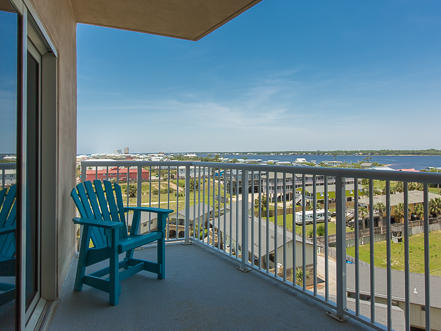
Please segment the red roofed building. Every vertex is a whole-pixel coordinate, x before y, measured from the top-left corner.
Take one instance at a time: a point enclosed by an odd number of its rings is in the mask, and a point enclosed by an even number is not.
[[[91,169],[86,171],[86,180],[93,180],[97,179],[101,180],[114,179],[118,179],[121,181],[127,180],[127,176],[128,170],[127,168],[122,168],[114,167],[109,169],[107,174],[107,169],[97,169],[99,170]],[[129,180],[137,180],[138,172],[138,168],[130,168],[129,173]],[[142,180],[149,180],[149,171],[143,168],[142,169]]]
[[[415,172],[419,172],[419,171],[413,168],[409,168],[411,169],[398,169],[398,171]]]

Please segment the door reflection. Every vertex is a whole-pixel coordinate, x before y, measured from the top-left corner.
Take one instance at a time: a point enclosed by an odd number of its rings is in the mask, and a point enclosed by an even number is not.
[[[0,330],[11,330],[15,329],[16,269],[16,167],[17,143],[17,97],[18,85],[17,81],[18,37],[18,15],[8,1],[0,0],[0,49],[1,53],[0,60]]]

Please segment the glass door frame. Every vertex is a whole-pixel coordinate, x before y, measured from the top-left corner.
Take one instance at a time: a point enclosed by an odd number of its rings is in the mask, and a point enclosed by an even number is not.
[[[19,18],[18,23],[18,66],[17,147],[17,243],[16,284],[17,291],[16,304],[16,321],[15,325],[17,330],[32,330],[42,326],[45,314],[53,308],[53,304],[58,296],[59,281],[57,271],[57,199],[56,178],[53,171],[57,167],[58,147],[58,121],[57,73],[58,57],[57,50],[38,17],[37,13],[32,4],[29,0],[9,0],[15,8]],[[36,49],[41,56],[41,100],[40,104],[42,120],[40,122],[41,127],[42,151],[40,178],[40,204],[41,208],[40,221],[40,243],[38,257],[40,266],[39,279],[38,283],[41,288],[27,311],[26,306],[26,230],[25,221],[27,201],[26,196],[26,184],[25,179],[27,175],[26,159],[27,147],[26,141],[27,115],[27,60],[28,48],[32,53]],[[48,180],[48,172],[52,172],[52,178]],[[32,45],[28,42],[28,38],[32,40]]]
[[[45,52],[41,45],[37,46],[41,41],[37,39],[36,34],[32,26],[28,25],[27,52],[38,64],[37,95],[37,115],[36,113],[37,121],[36,126],[38,141],[36,142],[37,146],[36,167],[36,180],[38,193],[36,217],[37,224],[36,226],[37,234],[36,238],[37,246],[37,250],[36,255],[37,259],[36,264],[36,281],[37,287],[34,296],[26,309],[25,314],[26,323],[28,322],[41,297],[41,216],[41,198],[42,194],[41,189],[41,135],[42,93],[42,52]],[[27,136],[29,130],[26,130],[22,135]],[[23,286],[26,293],[26,281]],[[27,239],[26,241],[27,245],[29,242]],[[22,181],[26,181],[24,177]],[[28,229],[24,225],[23,228]],[[22,267],[26,270],[26,266]],[[28,138],[24,138],[25,141]]]

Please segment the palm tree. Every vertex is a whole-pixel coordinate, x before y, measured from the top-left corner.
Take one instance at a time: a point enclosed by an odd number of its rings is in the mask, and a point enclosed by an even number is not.
[[[266,196],[264,195],[262,195],[261,200],[261,212],[262,214],[265,213],[266,209],[268,205],[268,201]],[[255,200],[255,204],[254,204],[257,211],[258,211],[259,207],[259,200],[257,197]]]
[[[303,286],[303,273],[302,269],[297,269],[296,272],[296,284],[300,286]]]
[[[420,220],[424,220],[424,208],[422,204],[416,204],[413,211],[416,217]]]
[[[396,223],[397,221],[401,223],[401,221],[404,217],[404,205],[403,203],[400,203],[394,208],[393,215]]]
[[[379,223],[383,224],[384,215],[385,217],[386,208],[385,204],[381,202],[379,202],[374,205],[374,210],[376,210],[378,212],[380,220],[379,219]]]
[[[434,198],[436,199],[431,199],[429,202],[429,212],[433,217],[437,217],[440,213],[441,215],[441,198]]]
[[[359,209],[360,218],[362,221],[362,228],[365,229],[365,219],[368,214],[368,210],[367,207],[363,206],[360,206]]]
[[[409,191],[410,190],[414,190],[423,191],[424,187],[422,183],[412,182],[408,184]]]
[[[391,186],[391,193],[403,192],[404,190],[404,183],[402,182],[393,182]]]

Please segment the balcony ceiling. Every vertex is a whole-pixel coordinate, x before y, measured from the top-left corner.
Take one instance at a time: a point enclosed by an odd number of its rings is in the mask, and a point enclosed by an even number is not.
[[[118,28],[197,41],[262,0],[144,0],[71,0],[78,23],[83,23]]]
[[[13,7],[8,0],[0,0],[0,10],[5,11],[14,11],[14,8]]]

